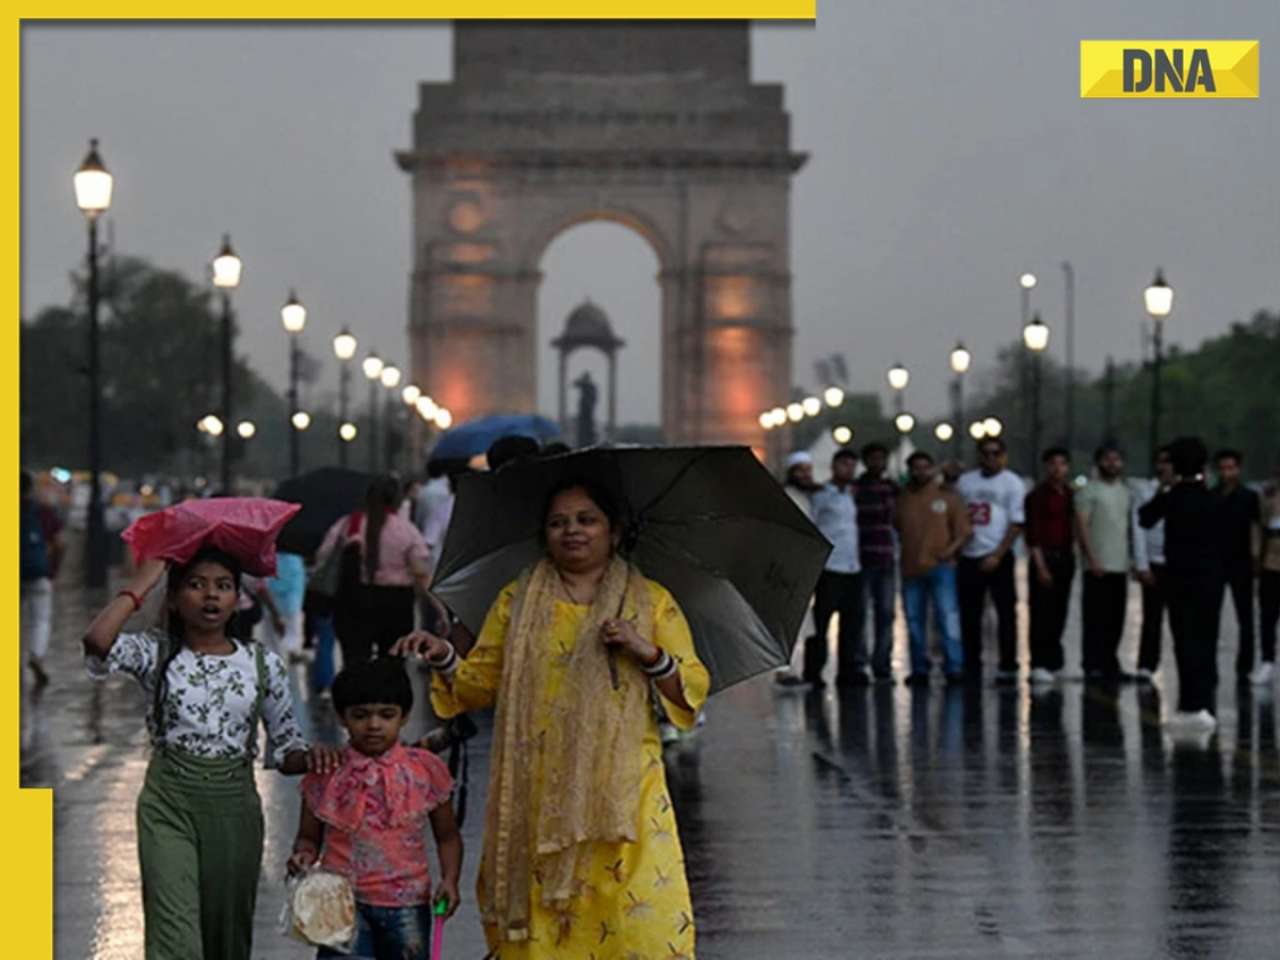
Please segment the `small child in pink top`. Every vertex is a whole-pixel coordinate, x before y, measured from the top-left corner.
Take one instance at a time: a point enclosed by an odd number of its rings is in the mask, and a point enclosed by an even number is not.
[[[343,669],[332,685],[333,705],[350,738],[343,764],[330,775],[306,775],[301,785],[303,801],[298,831],[288,866],[295,875],[316,864],[349,878],[357,904],[357,935],[349,954],[321,947],[317,957],[361,957],[379,960],[423,960],[427,959],[432,927],[432,903],[445,900],[449,917],[458,907],[462,844],[450,798],[453,782],[444,763],[429,751],[401,745],[399,737],[413,703],[412,690],[401,659],[382,658]],[[433,893],[425,829],[429,818],[440,861],[441,879]]]

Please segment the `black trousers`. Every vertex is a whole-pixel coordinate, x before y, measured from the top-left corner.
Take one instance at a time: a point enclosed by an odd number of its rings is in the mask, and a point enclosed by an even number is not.
[[[1123,633],[1127,600],[1127,574],[1107,572],[1097,577],[1086,570],[1083,581],[1082,608],[1083,631],[1082,644],[1083,668],[1086,674],[1101,673],[1105,678],[1113,679],[1119,676],[1120,668],[1117,654]]]
[[[1150,571],[1155,582],[1151,585],[1142,584],[1142,619],[1138,665],[1139,669],[1155,672],[1159,666],[1161,655],[1163,622],[1168,604],[1168,587],[1167,576],[1164,565],[1151,564]]]
[[[811,682],[819,681],[828,658],[827,632],[832,616],[839,614],[837,657],[837,682],[850,680],[856,673],[865,673],[867,658],[861,628],[864,599],[860,573],[843,573],[823,571],[816,586],[814,600],[814,622],[816,635],[805,642],[803,676]]]
[[[1280,571],[1263,570],[1259,582],[1260,632],[1261,657],[1264,662],[1274,663],[1276,657],[1277,635],[1277,627],[1280,622]]]
[[[987,573],[981,570],[981,558],[961,557],[957,564],[957,588],[961,622],[961,632],[966,672],[974,675],[982,673],[983,649],[982,623],[986,594],[990,593],[997,614],[998,630],[999,669],[1003,671],[1017,671],[1017,656],[1016,595],[1013,554],[1008,552],[994,571]]]
[[[379,656],[386,656],[394,642],[414,629],[414,588],[408,587],[372,586],[363,584],[355,589],[344,593],[336,606],[334,614],[334,629],[341,646],[344,666],[371,659],[376,648]]]
[[[1071,586],[1075,571],[1075,559],[1070,551],[1049,551],[1044,552],[1045,563],[1052,577],[1052,584],[1046,587],[1040,581],[1034,561],[1028,562],[1029,630],[1030,660],[1032,669],[1042,668],[1053,672],[1063,668],[1065,660],[1062,644],[1062,638],[1068,616]]]
[[[1223,586],[1222,594],[1230,592],[1237,621],[1239,640],[1235,665],[1237,677],[1245,677],[1253,671],[1255,657],[1254,582],[1252,570],[1246,568],[1241,571],[1233,571],[1227,574]]]
[[[1170,623],[1179,678],[1179,710],[1191,712],[1202,710],[1213,712],[1217,679],[1216,662],[1221,589],[1221,580],[1211,576],[1168,573],[1166,578],[1168,586],[1167,597]]]

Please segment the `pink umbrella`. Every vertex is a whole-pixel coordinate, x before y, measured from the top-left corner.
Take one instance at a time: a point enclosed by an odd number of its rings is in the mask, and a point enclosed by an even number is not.
[[[239,561],[244,572],[254,576],[271,576],[276,571],[276,537],[286,522],[301,509],[301,505],[263,498],[214,498],[188,501],[139,518],[122,533],[122,539],[130,545],[136,562],[159,558],[182,564],[187,562],[202,548],[208,546],[224,551]]]

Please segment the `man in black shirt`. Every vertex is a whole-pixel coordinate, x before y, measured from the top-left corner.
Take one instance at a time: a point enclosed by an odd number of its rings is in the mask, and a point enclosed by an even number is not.
[[[1208,459],[1205,445],[1197,438],[1184,436],[1169,446],[1176,479],[1139,509],[1139,525],[1148,530],[1164,519],[1166,572],[1169,585],[1169,618],[1180,685],[1177,711],[1169,723],[1188,732],[1211,731],[1216,727],[1214,707],[1216,681],[1217,625],[1223,576],[1221,524],[1220,513],[1223,501],[1205,485],[1203,473]]]
[[[1213,492],[1220,499],[1223,572],[1224,579],[1218,605],[1219,614],[1228,589],[1233,601],[1239,635],[1236,665],[1237,683],[1247,684],[1253,670],[1255,657],[1254,584],[1260,552],[1260,501],[1257,493],[1241,483],[1242,454],[1235,450],[1222,450],[1215,455],[1215,465],[1219,481]]]

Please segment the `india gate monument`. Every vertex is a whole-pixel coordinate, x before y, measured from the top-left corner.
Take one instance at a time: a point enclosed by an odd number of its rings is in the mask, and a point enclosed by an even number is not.
[[[751,83],[749,29],[745,21],[689,25],[489,22],[454,24],[454,82],[420,84],[411,149],[396,153],[397,164],[412,177],[413,251],[408,315],[412,376],[460,421],[488,413],[535,411],[539,339],[536,313],[542,253],[559,233],[585,221],[610,220],[638,232],[653,248],[660,266],[661,315],[652,319],[661,331],[662,426],[668,443],[742,443],[764,448],[759,412],[790,399],[792,321],[789,228],[789,183],[806,158],[792,149],[781,85]],[[561,318],[547,318],[545,340]]]

